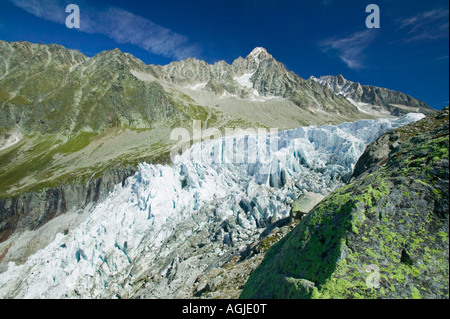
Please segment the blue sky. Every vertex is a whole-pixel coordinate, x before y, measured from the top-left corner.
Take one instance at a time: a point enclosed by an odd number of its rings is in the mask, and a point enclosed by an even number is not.
[[[350,80],[400,91],[427,102],[432,107],[440,109],[449,104],[449,0],[368,0],[221,0],[148,0],[144,1],[100,0],[0,0],[0,39],[7,41],[28,41],[36,43],[56,43],[92,56],[102,51],[117,48],[130,53],[148,64],[165,64],[191,56],[213,63],[223,59],[229,63],[240,56],[245,57],[255,47],[262,46],[289,69],[306,79],[312,75],[316,76],[341,74]],[[80,29],[68,29],[65,24],[66,17],[65,6],[71,3],[76,4],[80,7]],[[378,4],[380,11],[380,29],[367,29],[365,22],[368,15],[365,11],[367,4]]]

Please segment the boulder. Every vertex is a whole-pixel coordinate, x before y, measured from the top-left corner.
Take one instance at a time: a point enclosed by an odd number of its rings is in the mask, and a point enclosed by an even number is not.
[[[306,193],[299,196],[291,205],[291,217],[295,219],[299,219],[310,212],[311,210],[325,198],[322,194],[309,192],[306,192]]]

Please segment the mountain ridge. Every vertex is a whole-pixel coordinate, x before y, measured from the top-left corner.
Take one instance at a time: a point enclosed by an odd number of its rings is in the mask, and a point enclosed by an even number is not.
[[[288,100],[306,111],[322,110],[326,113],[337,114],[350,118],[366,115],[361,113],[359,107],[344,98],[323,81],[317,81],[324,86],[317,86],[311,79],[307,80],[288,70],[263,48],[259,47],[250,52],[246,58],[239,57],[231,64],[221,61],[211,64],[194,58],[173,62],[164,66],[148,65],[129,54],[116,49],[101,52],[90,58],[75,50],[69,50],[59,45],[45,45],[26,42],[9,42],[0,41],[1,56],[11,59],[13,50],[17,57],[10,61],[3,57],[0,64],[0,106],[9,110],[0,119],[1,128],[12,127],[17,124],[26,130],[47,132],[52,130],[61,131],[61,125],[69,126],[71,131],[89,130],[98,131],[118,124],[139,127],[151,126],[152,121],[148,117],[156,116],[134,106],[123,100],[124,93],[134,98],[133,104],[148,105],[148,100],[143,100],[141,96],[145,96],[149,83],[158,82],[164,87],[151,86],[163,95],[168,86],[175,85],[190,93],[194,91],[208,91],[220,99],[233,98],[261,102],[279,98]],[[79,114],[96,112],[91,107],[99,103],[102,111],[107,109],[106,120],[98,115],[99,123],[93,123]],[[32,106],[34,113],[39,112],[44,123],[38,123],[26,109],[18,112],[15,108],[26,105]],[[68,125],[64,112],[78,115],[73,124]],[[8,74],[12,68],[17,71],[17,65],[22,65],[25,70],[13,75]],[[80,87],[80,78],[92,77],[84,87]],[[74,108],[56,103],[57,99],[76,105]],[[137,93],[129,88],[129,85],[144,87]],[[87,85],[100,87],[100,92],[88,90]],[[180,116],[173,105],[169,111],[176,116]],[[432,110],[422,102],[421,106],[428,112]],[[352,92],[356,102],[364,102],[366,94],[359,101]],[[123,111],[118,103],[124,105],[130,114]],[[408,100],[414,107],[417,101],[412,98]],[[46,75],[59,81],[44,80]],[[50,53],[55,51],[58,55],[53,60]],[[125,88],[119,97],[115,91]],[[33,85],[39,87],[39,93],[34,91]],[[109,69],[102,68],[102,64],[109,64]],[[113,95],[110,99],[105,95],[106,92]],[[88,105],[82,100],[88,96]],[[73,61],[67,59],[67,55],[71,56]],[[163,117],[171,116],[163,112]],[[32,83],[27,77],[33,77]],[[386,107],[385,103],[377,107]],[[163,102],[157,99],[157,103]]]
[[[420,100],[417,100],[408,95],[398,91],[394,91],[386,88],[377,87],[372,85],[361,85],[360,83],[347,80],[340,74],[336,76],[322,76],[318,78],[311,76],[309,80],[315,81],[333,90],[336,94],[345,96],[350,102],[358,107],[366,107],[364,111],[380,111],[383,107],[393,115],[397,116],[408,112],[407,106],[415,108],[415,111],[423,113],[427,115],[431,114],[435,111],[424,102]]]

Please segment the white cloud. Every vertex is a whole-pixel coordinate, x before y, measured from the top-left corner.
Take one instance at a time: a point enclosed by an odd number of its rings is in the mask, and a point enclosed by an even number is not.
[[[371,44],[374,39],[376,34],[374,29],[367,29],[367,30],[356,32],[346,37],[340,38],[332,38],[321,41],[319,45],[322,49],[323,52],[333,52],[337,53],[339,57],[349,68],[354,69],[360,69],[365,67],[363,63],[364,57],[364,50]]]
[[[163,56],[178,59],[183,59],[200,55],[201,51],[198,45],[190,43],[189,39],[166,28],[156,24],[145,18],[116,7],[111,7],[101,10],[78,0],[77,4],[80,8],[80,31],[93,34],[93,33],[106,35],[119,43],[129,43],[140,47],[152,53]],[[66,15],[65,10],[66,6],[73,1],[61,0],[10,0],[17,6],[38,17],[61,24],[65,24]]]
[[[402,30],[406,31],[407,33],[404,39],[407,42],[411,42],[440,39],[448,37],[449,33],[449,9],[436,9],[417,14],[409,17],[398,19],[397,22],[398,27],[397,31]]]
[[[60,23],[65,23],[65,6],[63,1],[43,0],[10,0],[13,4],[38,17],[55,22]]]

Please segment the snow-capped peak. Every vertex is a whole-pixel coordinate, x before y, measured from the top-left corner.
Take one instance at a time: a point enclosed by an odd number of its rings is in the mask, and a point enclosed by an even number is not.
[[[252,51],[248,56],[247,58],[252,58],[259,61],[261,57],[261,55],[265,56],[269,55],[267,51],[267,50],[262,47],[256,47],[256,48],[252,50]]]
[[[266,53],[267,55],[267,50],[265,48],[261,47],[256,47],[256,48],[252,50],[252,52],[248,55],[252,56],[256,56],[260,54],[261,53]]]

